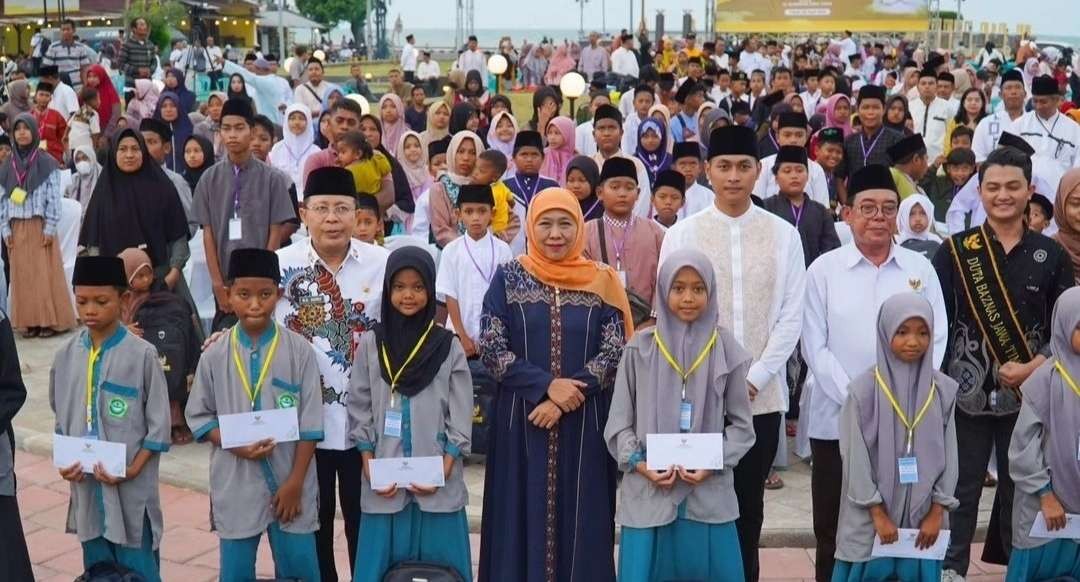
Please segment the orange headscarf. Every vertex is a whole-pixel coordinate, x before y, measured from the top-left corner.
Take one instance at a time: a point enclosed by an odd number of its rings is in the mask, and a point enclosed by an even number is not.
[[[582,257],[585,246],[585,226],[579,202],[571,192],[562,188],[552,187],[542,191],[530,202],[526,228],[527,242],[527,254],[519,256],[518,260],[527,271],[543,283],[557,288],[588,292],[598,295],[603,302],[621,310],[628,339],[633,333],[633,320],[625,289],[615,271],[605,264],[592,261]],[[577,226],[577,235],[565,257],[557,261],[547,258],[537,245],[536,225],[541,215],[552,210],[561,210],[571,214]]]

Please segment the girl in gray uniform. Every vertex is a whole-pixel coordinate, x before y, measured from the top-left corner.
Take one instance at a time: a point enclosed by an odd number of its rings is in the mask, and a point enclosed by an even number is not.
[[[472,380],[462,346],[455,336],[435,323],[435,267],[429,252],[418,247],[402,247],[391,253],[387,261],[382,301],[382,315],[374,330],[362,334],[352,373],[348,405],[352,438],[364,461],[363,487],[360,494],[362,513],[354,582],[379,582],[395,563],[411,559],[453,567],[466,581],[472,578],[468,525],[464,508],[467,503],[462,458],[470,453],[473,403]],[[446,485],[439,488],[418,485],[372,490],[369,462],[375,458],[423,457],[442,456]]]
[[[1013,432],[1009,450],[1009,469],[1016,486],[1013,514],[1013,545],[1006,580],[1010,582],[1080,578],[1080,546],[1075,539],[1032,538],[1029,534],[1036,519],[1043,519],[1048,530],[1061,530],[1066,524],[1066,514],[1080,514],[1080,472],[1078,436],[1080,432],[1080,288],[1074,287],[1064,292],[1055,304],[1051,333],[1052,358],[1043,363],[1022,385],[1023,401]]]
[[[746,376],[752,359],[729,331],[716,325],[719,306],[712,262],[698,250],[683,250],[673,253],[659,268],[656,326],[637,333],[626,346],[618,370],[605,433],[608,448],[625,474],[620,490],[621,500],[616,517],[622,528],[619,571],[619,582],[685,579],[740,582],[744,579],[736,522],[739,515],[732,469],[755,442]],[[723,469],[717,472],[673,467],[662,472],[647,469],[646,436],[650,433],[680,433],[724,433]]]
[[[915,544],[919,549],[933,546],[941,530],[949,528],[947,512],[959,505],[954,495],[958,473],[954,410],[957,383],[933,368],[931,346],[934,324],[932,307],[926,299],[916,293],[902,293],[885,300],[878,315],[877,365],[851,380],[840,420],[840,448],[843,464],[842,491],[833,582],[868,582],[900,579],[909,582],[936,582],[941,579],[942,561],[925,559],[870,557],[876,534],[884,545],[898,541],[898,528],[919,529]]]
[[[280,294],[280,272],[277,254],[263,249],[236,249],[230,255],[227,292],[230,306],[239,322],[202,354],[186,409],[187,422],[198,440],[211,442],[210,489],[212,524],[220,539],[220,582],[245,582],[255,579],[255,564],[261,535],[267,531],[277,578],[299,579],[305,582],[319,582],[320,576],[314,533],[318,528],[317,488],[315,466],[312,460],[317,442],[323,439],[323,418],[319,370],[310,344],[305,338],[274,322],[271,317]],[[269,438],[244,447],[222,449],[219,416],[262,410],[296,408],[298,415],[298,441],[275,443]]]
[[[71,494],[67,524],[68,531],[76,533],[82,545],[85,568],[99,562],[117,563],[139,573],[152,582],[160,581],[158,554],[163,528],[158,486],[158,454],[169,449],[171,428],[167,385],[155,348],[120,325],[121,297],[128,287],[122,260],[114,257],[80,257],[75,264],[73,283],[78,313],[87,329],[69,340],[56,354],[50,378],[50,404],[55,413],[57,434],[125,444],[127,468],[124,477],[109,474],[99,462],[93,469],[77,463],[58,472],[70,485]]]

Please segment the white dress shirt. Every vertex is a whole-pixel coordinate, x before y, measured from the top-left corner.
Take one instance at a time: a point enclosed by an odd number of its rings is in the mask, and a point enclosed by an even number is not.
[[[909,107],[914,123],[914,132],[922,135],[927,148],[928,157],[931,162],[943,153],[945,137],[948,121],[951,117],[949,102],[937,97],[928,105],[918,98],[910,102]]]
[[[1002,132],[1006,130],[1013,122],[1006,110],[1002,109],[985,117],[977,124],[972,141],[972,150],[978,163],[982,163],[997,146]]]
[[[458,61],[458,69],[466,73],[472,70],[480,72],[482,76],[486,73],[486,61],[483,52],[478,49],[473,51],[467,50],[460,54]]]
[[[432,79],[438,79],[441,75],[440,66],[435,60],[430,59],[426,62],[419,62],[416,69],[416,76],[419,81],[426,81]]]
[[[805,270],[801,239],[797,230],[781,218],[752,204],[741,216],[732,217],[711,206],[673,225],[665,235],[660,254],[660,264],[676,250],[691,248],[703,252],[713,264],[716,272],[718,301],[720,305],[719,324],[732,331],[735,337],[754,356],[746,380],[758,389],[758,394],[751,404],[754,415],[785,411],[787,407],[786,367],[801,334],[805,288]]]
[[[457,301],[464,330],[457,330],[458,333],[463,333],[476,343],[479,339],[481,311],[485,295],[497,267],[514,259],[509,245],[488,232],[484,237],[477,241],[466,234],[455,239],[446,245],[441,254],[436,281],[436,296],[442,302],[451,297]],[[453,323],[448,315],[445,328],[455,331]]]
[[[575,130],[575,138],[576,150],[579,155],[594,156],[597,152],[597,147],[593,133],[594,124],[592,119],[577,126]]]
[[[403,71],[411,71],[415,72],[417,68],[417,63],[419,52],[412,43],[407,43],[403,46],[399,64]]]
[[[624,48],[620,47],[611,54],[611,71],[616,74],[638,78],[639,76],[639,64],[635,53]]]
[[[684,203],[677,214],[679,221],[692,216],[714,205],[715,195],[712,190],[696,182],[694,182],[691,186],[686,189],[684,196]]]
[[[321,449],[349,450],[347,404],[352,358],[362,332],[370,329],[381,315],[382,287],[389,250],[353,239],[347,256],[336,272],[328,268],[312,247],[310,239],[305,238],[277,251],[285,293],[277,303],[273,317],[278,323],[308,338],[316,356],[323,385],[323,413],[325,438],[316,446]],[[327,294],[311,269],[317,265],[331,272],[339,293]],[[346,330],[324,324],[332,319],[331,310],[341,309],[349,322]],[[326,396],[328,390],[333,398]]]
[[[79,102],[74,90],[70,86],[62,82],[58,82],[55,86],[49,108],[54,110],[61,114],[65,121],[69,121],[71,117],[79,108]]]
[[[827,178],[822,167],[815,160],[808,160],[808,168],[809,178],[806,187],[806,193],[813,200],[823,205],[827,210],[830,206],[830,202]],[[777,155],[773,154],[761,160],[761,169],[757,180],[755,184],[754,193],[763,199],[779,194],[779,186],[773,171]]]
[[[812,93],[808,91],[804,91],[800,93],[800,97],[804,105],[804,110],[807,114],[808,118],[816,114],[817,108],[821,102],[822,98],[820,89]]]
[[[1042,120],[1034,110],[1026,113],[1010,125],[1008,131],[1023,138],[1034,148],[1037,155],[1053,161],[1060,166],[1062,172],[1080,166],[1080,149],[1080,125],[1067,116],[1057,112],[1048,120]]]
[[[914,291],[924,296],[932,305],[935,319],[933,352],[935,369],[940,368],[945,352],[948,328],[945,304],[937,275],[931,263],[920,254],[893,244],[889,258],[878,268],[864,257],[855,244],[848,244],[821,255],[809,268],[806,275],[806,298],[803,319],[801,350],[813,379],[808,412],[808,434],[811,439],[834,440],[839,439],[839,418],[841,407],[846,400],[851,379],[875,364],[876,358],[878,313],[883,302],[894,294]]]

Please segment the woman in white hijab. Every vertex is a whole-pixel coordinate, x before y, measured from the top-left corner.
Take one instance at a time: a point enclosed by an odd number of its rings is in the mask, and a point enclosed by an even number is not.
[[[310,110],[307,106],[301,103],[295,103],[287,107],[285,113],[286,125],[283,129],[283,139],[275,144],[270,152],[269,157],[270,164],[290,176],[295,184],[298,199],[302,200],[304,191],[303,174],[304,165],[311,155],[322,150],[314,142],[314,135],[312,128]]]
[[[98,163],[96,155],[92,147],[88,145],[80,145],[74,149],[75,172],[73,172],[71,181],[67,184],[64,193],[64,197],[72,199],[80,203],[82,210],[82,215],[84,216],[99,177],[102,171],[102,166]]]
[[[942,242],[942,238],[934,232],[934,217],[935,209],[933,204],[927,196],[917,193],[908,196],[901,203],[896,217],[898,230],[897,241],[901,246],[919,253],[931,260]]]

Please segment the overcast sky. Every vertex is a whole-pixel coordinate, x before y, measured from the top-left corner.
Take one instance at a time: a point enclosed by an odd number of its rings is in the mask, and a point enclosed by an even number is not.
[[[1080,34],[1076,32],[1075,5],[1079,0],[965,0],[963,6],[965,17],[979,21],[1004,22],[1021,22],[1032,25],[1036,34],[1049,35],[1065,35]],[[475,0],[476,28],[487,29],[497,28],[514,29],[536,28],[553,29],[576,29],[578,25],[578,6],[576,0]],[[400,13],[406,28],[440,28],[453,25],[453,7],[456,0],[398,0],[391,5],[390,22]],[[606,18],[609,29],[625,27],[629,22],[629,3],[634,4],[634,21],[638,22],[641,0],[587,0],[585,7],[586,29],[599,27],[603,7],[606,3]],[[689,9],[697,20],[703,16],[706,0],[646,0],[647,21],[651,23],[658,8],[664,5],[669,23],[681,21],[682,12]],[[942,9],[955,9],[955,0],[941,0]]]

